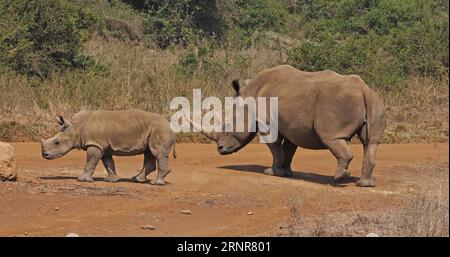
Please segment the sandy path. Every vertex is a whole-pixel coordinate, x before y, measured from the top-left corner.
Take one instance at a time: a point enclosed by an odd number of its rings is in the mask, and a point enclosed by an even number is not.
[[[69,232],[85,235],[183,236],[220,235],[224,236],[247,235],[271,235],[289,215],[289,201],[296,195],[301,197],[305,216],[320,212],[324,197],[328,199],[330,212],[347,212],[357,210],[376,210],[401,204],[405,194],[424,188],[422,180],[430,175],[419,172],[413,168],[417,165],[448,161],[448,144],[405,144],[380,146],[377,166],[374,174],[377,182],[377,188],[359,188],[352,183],[334,187],[332,179],[335,168],[335,158],[327,151],[298,150],[293,162],[294,178],[273,177],[262,174],[262,170],[271,164],[271,156],[266,146],[257,144],[247,146],[237,154],[220,156],[212,144],[177,144],[178,159],[172,161],[173,171],[167,178],[168,185],[164,187],[133,183],[128,180],[142,165],[142,156],[132,157],[115,157],[118,175],[123,178],[120,182],[112,184],[101,181],[107,173],[100,164],[94,176],[99,179],[93,183],[78,183],[75,178],[82,172],[85,152],[75,151],[57,160],[47,161],[40,156],[40,145],[35,143],[14,143],[20,178],[18,182],[0,183],[0,231],[0,236],[43,235],[62,236]],[[351,145],[355,157],[350,168],[354,176],[360,175],[363,148],[359,145]],[[154,225],[156,230],[142,230],[142,225]],[[189,216],[179,212],[186,209],[193,211]],[[148,177],[154,178],[155,172]]]

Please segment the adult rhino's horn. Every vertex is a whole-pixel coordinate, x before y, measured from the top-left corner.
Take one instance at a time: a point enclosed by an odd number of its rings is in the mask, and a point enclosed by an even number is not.
[[[188,117],[185,115],[184,115],[188,120],[192,127],[199,131],[204,135],[210,139],[216,141],[218,140],[218,134],[215,132],[205,132],[202,128],[202,127],[195,123]]]

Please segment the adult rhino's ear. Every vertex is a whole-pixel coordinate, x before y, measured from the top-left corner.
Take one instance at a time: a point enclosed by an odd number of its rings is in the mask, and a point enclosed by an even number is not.
[[[238,79],[236,79],[232,81],[232,85],[234,90],[235,90],[236,96],[238,96],[240,92],[240,84]]]

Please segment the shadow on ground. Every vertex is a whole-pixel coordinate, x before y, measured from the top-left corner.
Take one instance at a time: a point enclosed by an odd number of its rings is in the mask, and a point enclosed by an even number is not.
[[[287,179],[293,179],[302,180],[314,183],[326,185],[331,185],[339,187],[343,187],[350,183],[354,183],[360,178],[352,176],[344,180],[339,182],[335,182],[333,176],[323,175],[318,174],[309,172],[299,171],[293,171],[293,177],[284,177]],[[218,167],[218,168],[225,169],[259,173],[263,173],[265,169],[270,167],[260,165],[250,164],[244,165],[230,165]]]
[[[40,179],[47,180],[77,180],[78,177],[72,176],[42,176],[38,178]],[[130,178],[121,178],[116,182],[125,182],[138,183]],[[101,181],[108,182],[104,180],[105,179],[101,177],[94,177],[94,182]],[[150,181],[151,180],[146,180],[146,183]],[[87,183],[89,183],[88,181]]]

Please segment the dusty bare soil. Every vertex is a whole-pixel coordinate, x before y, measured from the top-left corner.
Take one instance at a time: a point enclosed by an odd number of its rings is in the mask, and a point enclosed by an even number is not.
[[[363,211],[373,213],[387,209],[402,208],[409,196],[415,192],[424,191],[432,192],[444,189],[448,191],[448,170],[435,170],[433,165],[445,163],[448,167],[448,144],[416,144],[380,145],[377,166],[374,174],[377,184],[376,188],[359,188],[351,181],[345,184],[335,185],[332,178],[335,170],[335,158],[327,151],[314,151],[299,149],[293,161],[294,178],[268,177],[261,172],[271,164],[271,156],[265,145],[251,144],[234,155],[220,156],[212,144],[177,144],[178,159],[172,161],[173,171],[167,178],[168,186],[132,183],[130,179],[141,167],[143,157],[115,157],[118,175],[123,179],[116,183],[103,182],[106,172],[100,163],[95,173],[96,183],[80,183],[75,180],[81,174],[85,159],[84,152],[76,150],[57,160],[47,161],[40,156],[40,145],[35,143],[14,143],[19,173],[19,181],[0,183],[0,236],[63,236],[70,232],[85,236],[237,236],[282,235],[286,225],[292,217],[291,206],[293,199],[301,198],[302,214],[306,217],[314,217],[323,213],[323,200],[326,195],[328,216]],[[361,145],[351,145],[355,157],[350,168],[355,181],[360,174],[362,155]],[[146,225],[153,225],[155,230],[141,229]],[[181,210],[190,210],[192,214],[182,214]],[[153,173],[148,178],[153,178],[157,174]]]

